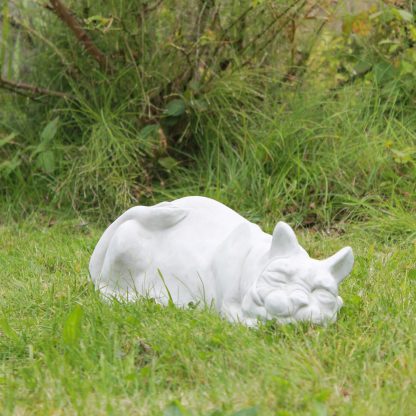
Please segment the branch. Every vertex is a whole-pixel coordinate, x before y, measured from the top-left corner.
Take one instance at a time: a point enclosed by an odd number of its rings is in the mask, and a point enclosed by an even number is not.
[[[222,31],[218,44],[216,48],[213,53],[214,57],[218,52],[222,45],[222,42],[225,38],[227,33],[238,23],[242,22],[250,11],[255,7],[251,5],[238,17],[234,20],[233,20],[229,26]]]
[[[363,78],[374,69],[372,64],[371,66],[365,69],[364,70],[353,75],[349,78],[345,80],[341,81],[335,86],[329,89],[333,92],[343,88],[343,87],[347,85],[352,84],[359,79]]]
[[[67,99],[71,97],[67,94],[62,92],[50,90],[45,88],[40,87],[25,83],[21,82],[16,82],[10,81],[0,77],[0,88],[4,88],[18,94],[22,94],[22,91],[27,91],[33,94],[43,95],[54,96]]]
[[[288,6],[285,10],[276,16],[275,17],[266,27],[263,31],[259,33],[241,50],[241,53],[243,53],[250,47],[255,44],[258,40],[264,36],[266,32],[270,30],[279,19],[287,14],[294,6],[298,4],[301,0],[295,0],[292,4]],[[286,26],[286,24],[283,25]]]
[[[204,48],[200,48],[200,42],[201,36],[204,32],[208,23],[209,15],[211,11],[215,6],[215,0],[200,0],[201,10],[199,14],[195,23],[194,36],[195,51],[194,70],[194,75],[195,79],[199,80],[200,76],[199,71],[201,63],[201,59],[202,52]]]
[[[282,25],[277,28],[265,43],[257,48],[255,53],[250,56],[240,67],[243,67],[249,64],[255,55],[264,50],[270,43],[274,41],[276,36],[289,24],[290,20],[291,19],[287,19]],[[273,24],[279,19],[283,16],[295,5],[301,1],[297,0],[282,13],[277,16],[273,22]],[[302,9],[306,3],[306,0],[304,0],[300,6],[295,10],[295,14]],[[272,27],[270,24],[262,33],[262,35]],[[256,36],[258,37],[250,43],[252,44],[260,38],[260,36]],[[243,49],[246,50],[249,45]]]
[[[39,99],[26,93],[22,91],[16,90],[4,84],[0,84],[0,88],[5,89],[3,90],[9,91],[14,94],[19,95],[23,97],[28,98],[33,101],[38,102],[39,102]]]
[[[109,64],[108,59],[96,46],[83,28],[78,21],[74,14],[59,0],[50,0],[50,6],[55,14],[70,28],[78,40],[83,46],[85,49],[98,64],[103,71],[108,72],[110,68]]]

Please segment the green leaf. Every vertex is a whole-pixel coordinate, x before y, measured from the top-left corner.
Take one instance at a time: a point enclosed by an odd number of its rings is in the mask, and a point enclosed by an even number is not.
[[[18,335],[11,327],[6,317],[2,317],[4,318],[0,318],[0,328],[1,330],[6,336],[14,341],[20,341],[20,337]]]
[[[108,24],[108,23],[110,20],[110,18],[106,18],[100,15],[96,15],[86,18],[85,21],[87,23],[91,23]]]
[[[400,69],[401,75],[408,74],[414,74],[415,72],[415,65],[407,61],[403,60],[400,63]]]
[[[158,160],[159,164],[168,171],[170,171],[173,169],[178,165],[178,161],[171,157],[164,157]]]
[[[229,416],[254,416],[258,415],[257,407],[249,407],[251,408],[242,409],[236,412]]]
[[[174,99],[168,103],[164,111],[164,115],[170,117],[178,117],[185,113],[185,104],[183,100],[181,99]]]
[[[372,66],[371,62],[361,61],[355,65],[353,70],[355,74],[360,75],[360,74],[364,74],[370,70]]]
[[[54,172],[56,168],[56,160],[54,152],[51,150],[47,150],[38,154],[37,161],[37,166],[40,168],[46,173],[50,174]]]
[[[56,134],[58,129],[59,117],[56,117],[56,118],[49,122],[45,127],[42,132],[40,136],[43,143],[48,143],[54,138]]]
[[[150,136],[155,136],[157,133],[160,127],[160,125],[158,124],[151,124],[153,125],[148,125],[141,129],[139,133],[140,137],[144,139],[148,138]]]
[[[59,117],[56,117],[56,118],[47,124],[43,130],[40,135],[40,142],[35,149],[33,153],[33,155],[49,150],[50,144],[50,143],[56,135],[58,129]]]
[[[62,335],[63,341],[66,345],[72,346],[79,340],[81,333],[81,326],[83,314],[83,310],[80,305],[76,305],[70,313],[67,318],[64,324],[63,331]]]
[[[413,22],[413,18],[414,20],[412,13],[409,12],[405,10],[401,9],[396,9],[396,11],[400,17],[401,17],[403,21],[408,22]]]
[[[100,15],[95,15],[89,17],[83,20],[89,29],[104,29],[104,32],[110,28],[113,22],[113,18],[109,17],[111,18],[104,17]]]

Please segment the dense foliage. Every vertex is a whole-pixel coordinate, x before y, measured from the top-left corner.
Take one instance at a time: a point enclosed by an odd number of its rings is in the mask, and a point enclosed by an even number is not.
[[[152,198],[169,198],[191,193],[214,196],[255,216],[285,217],[303,226],[328,225],[347,219],[388,218],[392,231],[403,226],[413,230],[415,168],[414,101],[416,58],[416,29],[412,9],[401,3],[384,2],[351,15],[324,2],[292,1],[217,1],[213,0],[114,2],[84,1],[52,1],[45,6],[37,2],[5,2],[2,9],[1,78],[0,163],[0,193],[24,210],[32,210],[35,205],[66,208],[112,217],[128,206]]]

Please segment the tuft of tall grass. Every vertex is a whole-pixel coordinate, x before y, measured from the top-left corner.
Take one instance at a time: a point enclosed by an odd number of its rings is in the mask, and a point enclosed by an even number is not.
[[[285,96],[285,104],[269,102],[263,107],[268,113],[258,113],[241,124],[237,134],[241,141],[225,140],[220,146],[216,140],[205,140],[205,151],[195,157],[194,171],[180,171],[170,184],[171,192],[160,192],[165,196],[173,197],[183,190],[191,190],[216,197],[248,213],[255,212],[254,217],[284,218],[297,224],[309,227],[330,227],[336,222],[374,220],[374,224],[379,223],[380,218],[408,218],[404,221],[409,229],[401,230],[414,235],[416,222],[411,220],[415,208],[415,187],[416,173],[414,156],[415,137],[411,127],[414,122],[413,114],[407,114],[404,108],[395,107],[395,112],[387,111],[388,103],[383,103],[377,90],[363,85],[359,90],[356,86],[339,91],[336,95],[303,92]],[[394,233],[400,232],[402,220],[391,223]],[[213,130],[217,127],[212,119]]]

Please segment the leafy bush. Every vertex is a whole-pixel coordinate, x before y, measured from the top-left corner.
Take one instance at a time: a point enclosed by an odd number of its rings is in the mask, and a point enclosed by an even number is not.
[[[41,202],[42,206],[67,207],[112,218],[128,206],[154,198],[172,198],[191,193],[211,195],[251,215],[275,218],[280,215],[307,226],[330,226],[334,220],[379,218],[389,214],[396,216],[400,225],[412,209],[415,175],[414,117],[411,111],[415,83],[413,71],[415,27],[412,12],[385,4],[353,16],[343,16],[343,31],[329,29],[337,11],[328,7],[326,16],[316,5],[295,0],[291,3],[270,1],[162,1],[114,4],[98,1],[64,2],[52,1],[45,9],[34,3],[21,2],[17,10],[3,11],[3,43],[0,49],[3,77],[0,85],[31,98],[0,94],[4,113],[0,126],[0,193],[25,208]]]
[[[353,15],[348,14],[342,17],[342,29],[341,33],[333,32],[327,32],[321,39],[314,57],[315,61],[310,64],[315,71],[319,71],[321,80],[325,79],[329,86],[333,87],[350,83],[363,78],[369,83],[376,86],[386,99],[390,99],[393,107],[398,99],[412,100],[415,85],[415,77],[416,51],[414,47],[416,40],[416,27],[412,11],[394,7],[387,2],[379,6],[373,5],[368,9]],[[330,62],[330,65],[321,65],[325,62]]]
[[[6,62],[3,57],[3,73],[18,79],[23,76],[32,83],[24,89],[20,83],[2,79],[2,86],[43,101],[39,104],[20,99],[8,104],[13,114],[18,107],[26,119],[28,106],[37,119],[32,123],[27,118],[24,122],[11,116],[1,122],[7,134],[12,131],[24,153],[16,156],[20,167],[23,163],[27,176],[33,176],[50,190],[48,198],[59,204],[71,202],[75,209],[100,208],[103,213],[122,208],[150,194],[155,180],[164,182],[178,163],[185,163],[212,139],[223,141],[238,141],[242,122],[262,107],[263,92],[289,68],[289,48],[283,30],[291,20],[300,18],[305,4],[297,0],[289,5],[285,2],[252,2],[178,1],[163,1],[113,4],[106,2],[69,2],[51,1],[45,9],[36,4],[20,2],[18,10],[4,10],[4,20],[15,29],[14,40],[7,31],[8,59],[17,61],[15,75],[5,70]],[[41,130],[58,116],[60,121],[59,135],[47,145],[54,148],[39,154],[32,153],[42,142]],[[10,52],[12,43],[21,55],[12,57]],[[5,192],[17,185],[7,182]],[[44,163],[30,163],[40,157]]]

